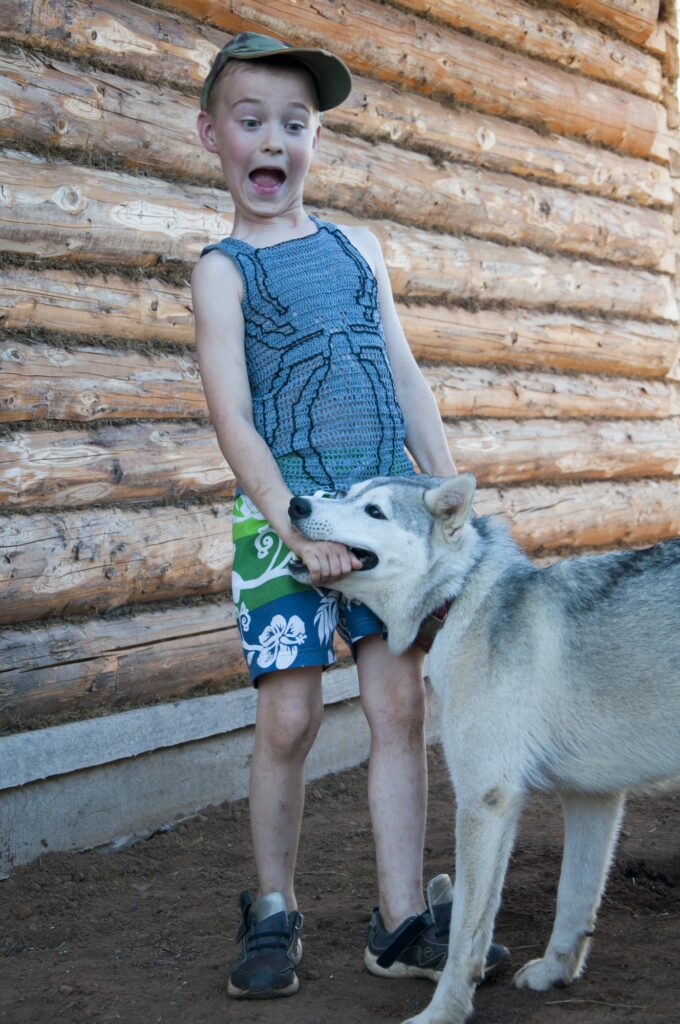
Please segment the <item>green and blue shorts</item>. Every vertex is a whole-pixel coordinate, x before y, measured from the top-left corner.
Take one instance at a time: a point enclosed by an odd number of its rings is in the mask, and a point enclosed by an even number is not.
[[[255,687],[261,674],[299,667],[332,665],[336,660],[333,639],[336,630],[352,651],[359,640],[370,635],[384,635],[384,625],[364,604],[344,599],[335,591],[300,583],[291,576],[287,567],[293,555],[263,516],[246,496],[241,494],[235,500],[233,510],[233,547],[232,588],[242,645],[251,681]]]

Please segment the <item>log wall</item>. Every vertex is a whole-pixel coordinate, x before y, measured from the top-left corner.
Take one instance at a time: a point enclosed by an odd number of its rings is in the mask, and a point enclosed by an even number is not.
[[[215,160],[200,147],[194,128],[199,86],[217,49],[236,31],[254,29],[334,50],[352,67],[356,85],[346,105],[328,113],[306,194],[310,210],[341,223],[367,223],[382,242],[405,332],[436,396],[457,464],[478,474],[480,511],[507,513],[518,540],[538,556],[649,543],[680,532],[680,375],[677,262],[680,223],[676,21],[671,3],[623,0],[387,0],[169,0],[150,6],[130,0],[0,0],[0,499],[3,504],[0,573],[0,728],[29,728],[53,715],[68,717],[243,684],[233,605],[229,600],[231,474],[214,441],[196,367],[188,277],[202,245],[230,233],[233,209]]]

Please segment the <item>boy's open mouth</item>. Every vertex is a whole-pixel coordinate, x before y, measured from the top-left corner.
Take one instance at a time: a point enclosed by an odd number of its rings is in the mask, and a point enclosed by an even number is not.
[[[250,173],[249,178],[255,186],[258,191],[265,193],[275,192],[286,180],[286,175],[280,168],[272,167],[261,167],[254,170]]]

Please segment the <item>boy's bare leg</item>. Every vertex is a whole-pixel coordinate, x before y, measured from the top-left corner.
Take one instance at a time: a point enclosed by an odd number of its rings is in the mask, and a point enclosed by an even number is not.
[[[380,911],[386,928],[392,931],[407,917],[425,910],[423,895],[423,852],[426,818],[427,790],[427,769],[424,726],[425,714],[425,693],[422,672],[423,655],[416,648],[398,657],[389,652],[386,642],[380,637],[372,636],[359,641],[357,655],[362,705],[371,730],[368,794],[376,848]]]
[[[249,801],[254,854],[261,894],[277,891],[284,892],[288,912],[297,908],[294,887],[294,877],[304,800],[304,765],[306,756],[316,736],[323,715],[323,703],[319,667],[284,670],[262,676],[259,681],[254,750],[251,765]]]

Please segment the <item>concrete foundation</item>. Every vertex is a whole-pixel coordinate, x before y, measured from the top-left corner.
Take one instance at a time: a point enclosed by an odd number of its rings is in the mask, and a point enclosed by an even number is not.
[[[177,822],[209,805],[244,797],[247,793],[257,694],[250,688],[231,693],[166,704],[0,738],[0,878],[8,876],[13,866],[27,863],[47,851],[76,851],[109,844],[123,844]],[[308,780],[357,765],[368,757],[370,737],[357,697],[358,689],[355,669],[340,669],[324,674],[325,721],[305,767]],[[436,738],[438,717],[435,697],[430,693],[428,740]]]

